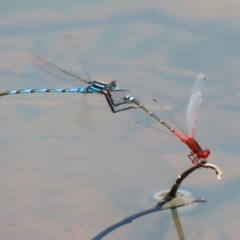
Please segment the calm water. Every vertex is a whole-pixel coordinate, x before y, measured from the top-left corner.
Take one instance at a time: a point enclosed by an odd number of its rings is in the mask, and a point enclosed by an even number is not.
[[[83,59],[92,79],[108,82],[117,79],[119,85],[124,89],[131,89],[131,94],[142,99],[155,97],[161,100],[181,126],[186,127],[186,110],[194,80],[200,71],[206,75],[207,81],[197,127],[196,137],[203,147],[212,150],[208,161],[215,164],[223,169],[224,177],[220,182],[212,170],[197,170],[185,180],[181,188],[190,192],[195,197],[205,197],[208,201],[187,212],[178,211],[185,239],[237,239],[240,233],[239,222],[239,149],[239,71],[240,54],[239,45],[239,27],[235,23],[239,17],[235,9],[239,9],[240,3],[220,1],[217,6],[208,1],[203,5],[189,5],[188,1],[182,1],[180,6],[175,2],[158,5],[156,0],[146,5],[133,1],[113,3],[106,1],[95,1],[91,4],[74,2],[59,4],[55,1],[32,4],[16,2],[13,6],[7,3],[0,3],[0,72],[1,90],[32,88],[50,88],[79,87],[84,85],[77,82],[58,80],[37,68],[24,57],[26,52],[36,53],[73,72],[82,73],[78,61]],[[187,147],[177,139],[170,136],[136,128],[129,123],[135,120],[155,126],[160,126],[143,112],[135,110],[115,114],[111,113],[103,97],[99,95],[91,95],[86,98],[82,94],[55,93],[11,96],[1,97],[0,102],[1,107],[0,164],[0,188],[1,196],[0,219],[1,239],[90,239],[107,227],[133,214],[151,208],[150,199],[155,192],[170,188],[178,175],[190,166]],[[179,239],[170,211],[156,213],[140,218],[108,235],[105,239]]]

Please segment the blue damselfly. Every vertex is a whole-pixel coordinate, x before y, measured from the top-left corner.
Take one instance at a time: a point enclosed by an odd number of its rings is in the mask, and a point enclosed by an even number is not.
[[[104,95],[111,110],[114,113],[126,110],[134,107],[129,106],[119,109],[116,108],[122,105],[130,102],[124,99],[126,98],[114,99],[112,96],[111,92],[128,92],[131,90],[126,90],[120,89],[115,81],[113,81],[108,84],[103,83],[99,81],[95,81],[87,80],[81,77],[67,71],[60,67],[41,57],[37,55],[28,55],[29,60],[34,64],[44,71],[50,74],[59,78],[66,79],[76,80],[88,85],[87,87],[83,88],[72,88],[64,89],[60,88],[52,89],[47,88],[35,89],[12,90],[8,91],[4,91],[0,92],[0,96],[4,96],[8,95],[28,93],[86,93],[92,94],[95,93],[102,94]]]

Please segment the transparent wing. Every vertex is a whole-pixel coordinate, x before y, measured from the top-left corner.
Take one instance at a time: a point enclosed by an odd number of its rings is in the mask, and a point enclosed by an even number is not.
[[[34,64],[41,69],[49,74],[59,78],[61,79],[70,80],[76,80],[82,82],[86,84],[90,84],[90,82],[78,76],[63,69],[41,57],[37,55],[31,54],[27,54],[27,58]]]
[[[132,123],[130,124],[140,128],[149,130],[154,131],[156,132],[165,134],[176,137],[173,133],[169,133],[161,130],[161,129],[156,128],[152,126],[140,123],[137,121],[133,122],[130,122]]]
[[[168,124],[173,125],[174,125],[175,131],[176,129],[180,132],[186,136],[187,136],[187,135],[183,128],[178,124],[170,114],[164,107],[157,99],[153,99],[153,103],[154,101],[158,108],[158,110],[159,111],[155,112],[159,118],[160,118],[165,122]]]
[[[203,94],[205,83],[206,78],[205,78],[204,74],[200,73],[197,78],[194,84],[191,95],[189,103],[187,109],[187,124],[189,131],[189,137],[193,137],[195,132],[198,115],[199,111],[203,96]]]
[[[173,131],[177,130],[179,132],[183,135],[187,137],[187,135],[185,132],[177,123],[171,116],[164,107],[164,106],[159,103],[156,99],[152,99],[148,104],[142,104],[142,102],[146,102],[147,101],[143,101],[133,98],[135,99],[137,103],[133,102],[135,104],[140,108],[146,112],[153,118],[155,119],[168,129],[167,131],[169,131],[170,129],[169,135],[176,135],[172,134],[172,129],[174,129]],[[137,122],[136,121],[134,125],[136,125],[139,127],[152,130],[163,133],[168,134],[166,132],[154,127]],[[174,127],[171,126],[175,125],[174,126]]]

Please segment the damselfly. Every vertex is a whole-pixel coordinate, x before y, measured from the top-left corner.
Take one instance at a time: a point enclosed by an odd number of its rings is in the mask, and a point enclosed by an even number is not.
[[[176,123],[172,118],[170,122],[174,123],[178,126],[179,130],[178,132],[153,112],[148,109],[132,96],[129,95],[125,96],[123,101],[126,103],[134,103],[137,107],[142,109],[159,122],[167,128],[176,136],[189,147],[191,151],[188,156],[194,165],[207,163],[207,159],[210,153],[210,149],[203,150],[198,142],[195,140],[194,135],[196,129],[196,125],[199,111],[202,100],[205,83],[206,78],[201,72],[198,76],[193,87],[189,103],[187,109],[187,123],[189,131],[189,135],[187,135]],[[159,103],[159,105],[169,118],[169,115],[163,107]],[[153,99],[155,103],[158,100]],[[149,127],[153,129],[153,127]]]
[[[119,109],[115,109],[123,104],[128,103],[128,101],[126,101],[122,97],[120,102],[118,99],[113,99],[111,92],[120,92],[118,91],[125,92],[131,90],[126,90],[120,89],[115,81],[113,81],[108,84],[103,83],[98,81],[87,80],[81,77],[69,72],[58,66],[41,57],[37,55],[28,55],[28,58],[37,66],[44,71],[50,74],[59,78],[66,79],[76,80],[81,82],[87,84],[88,86],[84,88],[80,88],[60,89],[62,88],[52,89],[45,88],[39,89],[32,89],[16,90],[4,91],[0,92],[0,96],[10,95],[14,94],[33,93],[89,93],[91,94],[96,93],[104,95],[111,110],[114,113],[126,110],[133,107],[126,107]]]

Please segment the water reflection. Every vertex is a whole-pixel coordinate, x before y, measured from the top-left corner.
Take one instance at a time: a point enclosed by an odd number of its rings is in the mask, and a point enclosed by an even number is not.
[[[125,225],[130,223],[136,219],[147,215],[156,212],[168,209],[170,208],[172,213],[173,220],[179,236],[179,239],[185,239],[183,233],[180,222],[177,212],[176,208],[188,205],[189,204],[199,203],[202,202],[206,202],[206,200],[202,198],[199,199],[195,199],[188,202],[177,205],[176,205],[175,200],[174,198],[171,202],[170,200],[170,204],[171,205],[165,206],[169,202],[168,200],[157,203],[155,207],[149,209],[130,216],[117,223],[110,226],[101,232],[93,238],[91,239],[93,240],[97,240],[101,239],[113,231]]]
[[[32,52],[55,59],[57,63],[65,63],[77,70],[79,66],[77,60],[80,58],[85,60],[94,78],[110,80],[115,79],[134,90],[133,95],[157,97],[166,102],[172,109],[171,113],[183,127],[185,123],[185,109],[192,84],[191,80],[200,71],[205,72],[208,80],[204,103],[201,113],[197,139],[212,150],[211,161],[220,164],[226,176],[223,182],[212,181],[210,173],[203,174],[198,170],[185,186],[196,196],[206,196],[210,203],[199,206],[184,217],[179,213],[186,238],[195,240],[196,232],[201,233],[200,239],[238,239],[240,232],[238,225],[240,210],[239,177],[240,162],[239,158],[240,114],[239,89],[240,61],[239,46],[238,1],[221,1],[216,8],[211,1],[193,3],[189,1],[165,1],[161,4],[157,1],[129,1],[94,1],[75,1],[58,3],[57,1],[41,1],[31,4],[25,0],[14,4],[10,1],[1,1],[1,89],[33,87],[74,87],[69,83],[49,81],[49,77],[36,69],[22,57],[21,53]],[[185,146],[176,140],[163,136],[136,130],[127,126],[124,122],[135,120],[143,121],[138,112],[131,111],[115,116],[107,108],[105,100],[100,96],[91,96],[91,104],[92,117],[86,117],[87,121],[96,119],[96,131],[88,131],[79,126],[83,96],[73,94],[65,97],[60,94],[1,98],[1,179],[1,239],[89,239],[109,225],[144,209],[128,208],[124,215],[122,209],[115,205],[119,196],[141,201],[156,190],[169,188],[173,176],[187,165]],[[157,233],[168,232],[170,215],[156,213],[142,219],[152,238],[145,239],[157,239],[150,227],[155,226]],[[63,33],[68,33],[80,39],[73,55],[69,48],[57,37]],[[143,222],[138,220],[125,235],[114,239],[144,239],[129,236]],[[48,206],[43,216],[35,215],[33,210],[43,209]],[[133,193],[129,194],[129,189],[138,189]],[[175,239],[170,237],[157,237],[161,239]],[[54,218],[56,211],[61,220]],[[192,237],[187,234],[186,227]],[[151,124],[150,119],[145,122]]]
[[[147,210],[145,210],[130,216],[108,227],[104,230],[95,236],[92,240],[99,240],[115,230],[127,224],[132,223],[134,220],[152,213],[165,210],[170,208],[175,227],[180,240],[185,239],[183,231],[181,225],[177,210],[177,208],[197,203],[206,202],[206,200],[202,198],[194,199],[189,196],[188,192],[184,194],[184,191],[178,191],[178,189],[185,178],[194,171],[202,167],[202,165],[196,165],[191,167],[178,176],[170,191],[167,191],[158,193],[160,201],[157,202],[155,206]],[[222,173],[219,167],[215,165],[206,163],[208,164],[205,164],[206,168],[210,168],[214,170],[218,176],[218,180],[222,178]]]
[[[184,232],[183,232],[180,220],[179,218],[177,209],[171,209],[171,212],[175,227],[180,240],[185,240]]]

